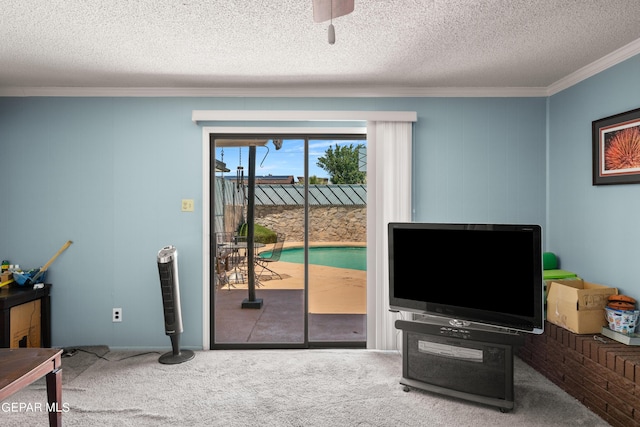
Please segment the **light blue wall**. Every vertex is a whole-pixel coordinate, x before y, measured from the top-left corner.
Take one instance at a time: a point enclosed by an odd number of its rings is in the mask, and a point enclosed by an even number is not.
[[[518,99],[510,98],[451,98],[436,100],[427,100],[416,128],[414,176],[415,220],[429,222],[527,223],[544,225],[546,180],[545,159],[545,100],[541,98]]]
[[[104,344],[120,347],[166,346],[168,338],[164,334],[156,255],[163,245],[174,244],[179,250],[180,276],[186,328],[183,340],[188,346],[201,342],[201,270],[201,214],[180,212],[180,199],[192,197],[200,208],[201,194],[201,132],[190,120],[191,110],[179,100],[129,99],[1,99],[2,158],[5,165],[0,171],[0,181],[3,185],[1,257],[26,268],[43,265],[67,239],[75,243],[51,266],[47,280],[52,283],[53,346]],[[110,320],[112,307],[123,307],[123,323],[115,324]]]
[[[636,56],[551,97],[549,101],[549,179],[547,239],[548,248],[558,255],[563,268],[576,272],[586,280],[619,288],[623,292],[640,299],[640,184],[592,186],[592,121],[640,107],[640,56]]]
[[[103,344],[115,348],[170,348],[170,342],[164,333],[156,254],[167,243],[178,247],[184,330],[181,345],[186,348],[202,348],[202,128],[191,121],[191,110],[213,109],[338,110],[390,110],[417,111],[413,173],[415,219],[421,221],[516,222],[545,224],[545,156],[546,100],[542,98],[360,98],[261,99],[245,98],[0,98],[1,180],[5,202],[0,204],[0,257],[25,268],[42,266],[67,239],[75,242],[51,267],[48,279],[52,284],[53,346]],[[180,212],[182,198],[195,199],[195,213]],[[123,307],[123,323],[111,323],[111,308]]]

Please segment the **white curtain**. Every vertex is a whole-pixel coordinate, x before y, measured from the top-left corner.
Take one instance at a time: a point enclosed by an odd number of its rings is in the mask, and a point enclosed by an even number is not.
[[[389,312],[388,232],[387,227],[389,222],[400,222],[411,221],[412,129],[412,122],[393,122],[371,121],[367,123],[367,161],[368,179],[367,204],[376,208],[368,210],[367,227],[368,250],[367,265],[367,349],[400,350],[399,335],[395,328],[395,321],[399,315]]]

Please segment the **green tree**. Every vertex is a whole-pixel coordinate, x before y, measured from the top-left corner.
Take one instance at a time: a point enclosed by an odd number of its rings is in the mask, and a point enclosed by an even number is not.
[[[364,148],[364,144],[359,144],[355,147],[351,144],[348,146],[331,146],[326,150],[325,155],[318,158],[316,165],[329,173],[331,183],[336,184],[362,184],[366,183],[366,173],[359,170],[358,165],[358,150]]]

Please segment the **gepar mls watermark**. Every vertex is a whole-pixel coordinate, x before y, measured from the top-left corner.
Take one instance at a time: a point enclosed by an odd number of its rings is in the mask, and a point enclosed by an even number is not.
[[[49,413],[53,412],[58,413],[65,413],[70,411],[70,405],[65,402],[61,404],[57,402],[48,403],[48,402],[4,402],[0,404],[0,412],[5,413],[40,413],[45,412]]]

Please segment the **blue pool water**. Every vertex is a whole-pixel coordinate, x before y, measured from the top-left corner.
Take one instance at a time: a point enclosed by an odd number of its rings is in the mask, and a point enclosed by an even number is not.
[[[311,264],[342,268],[362,270],[366,270],[366,247],[309,247],[309,263]],[[282,252],[280,260],[285,262],[300,263],[304,263],[304,253],[303,248],[284,248]]]

